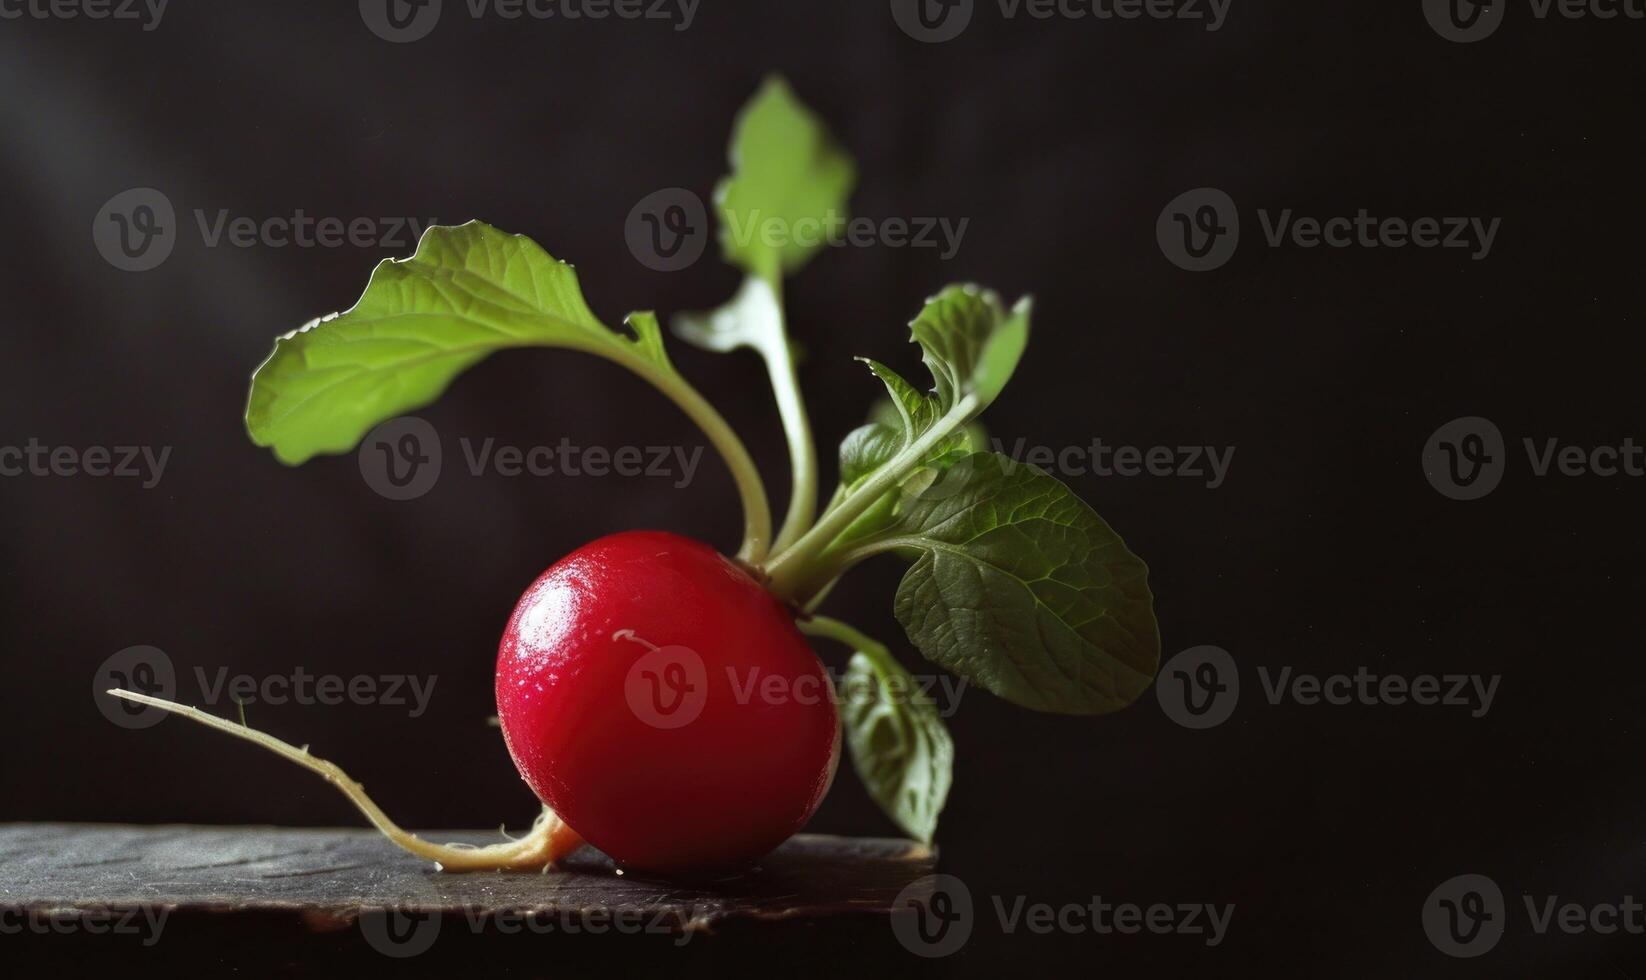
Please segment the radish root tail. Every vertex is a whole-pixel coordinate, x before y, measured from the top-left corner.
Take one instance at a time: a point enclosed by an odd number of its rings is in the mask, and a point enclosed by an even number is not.
[[[322,776],[341,791],[385,838],[412,855],[436,862],[439,870],[455,872],[506,870],[547,870],[579,847],[583,840],[546,806],[527,835],[519,839],[484,847],[460,844],[433,844],[395,825],[366,793],[362,785],[347,775],[338,765],[309,754],[306,747],[300,748],[262,732],[179,703],[115,688],[109,695],[161,709],[260,746]]]

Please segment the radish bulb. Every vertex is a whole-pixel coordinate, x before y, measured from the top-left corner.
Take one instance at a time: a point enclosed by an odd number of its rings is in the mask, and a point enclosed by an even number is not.
[[[801,828],[814,813],[833,780],[840,753],[840,728],[829,677],[796,626],[793,613],[742,568],[702,543],[669,533],[638,531],[604,537],[571,553],[547,570],[523,595],[503,635],[496,670],[498,712],[507,745],[523,778],[540,799],[579,834],[623,866],[665,874],[733,869],[756,860]]]

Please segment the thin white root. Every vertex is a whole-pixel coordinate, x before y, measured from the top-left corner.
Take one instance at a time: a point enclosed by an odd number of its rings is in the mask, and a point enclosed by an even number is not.
[[[461,844],[438,845],[423,840],[392,822],[356,782],[337,765],[309,754],[306,745],[302,749],[262,732],[210,714],[190,706],[116,688],[108,694],[164,710],[253,743],[318,774],[339,789],[383,835],[400,848],[419,857],[436,862],[440,870],[456,872],[527,869],[547,870],[582,844],[581,838],[546,806],[536,820],[530,832],[518,840],[485,847]]]

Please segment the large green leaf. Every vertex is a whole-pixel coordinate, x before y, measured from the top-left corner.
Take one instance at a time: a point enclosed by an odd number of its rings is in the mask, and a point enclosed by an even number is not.
[[[933,483],[901,503],[897,517],[875,535],[876,549],[919,554],[901,582],[893,606],[910,639],[925,657],[1018,704],[1038,710],[1080,714],[1103,713],[1125,707],[1147,689],[1158,668],[1160,642],[1145,565],[1088,505],[1049,474],[995,453],[954,454]]]
[[[477,221],[459,227],[430,227],[412,257],[378,264],[361,299],[350,310],[324,317],[278,339],[273,353],[254,373],[246,422],[254,443],[271,448],[282,462],[299,464],[318,454],[350,451],[376,424],[434,401],[459,373],[495,351],[514,347],[551,346],[587,351],[616,360],[656,378],[673,376],[657,321],[649,314],[636,314],[626,321],[633,335],[618,334],[600,322],[586,305],[572,266],[557,260],[528,238],[504,233]]]
[[[730,151],[731,173],[718,187],[716,197],[720,219],[720,238],[727,261],[774,284],[809,260],[822,243],[805,239],[838,233],[847,216],[846,205],[857,178],[852,158],[836,145],[823,122],[798,100],[784,79],[771,77],[743,109],[735,126]]]

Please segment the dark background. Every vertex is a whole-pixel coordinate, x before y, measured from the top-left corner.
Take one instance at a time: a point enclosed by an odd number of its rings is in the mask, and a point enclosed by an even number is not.
[[[1642,21],[1535,21],[1522,3],[1493,38],[1467,46],[1438,38],[1415,1],[1317,5],[1236,1],[1221,32],[1179,22],[1005,19],[987,2],[960,39],[928,46],[900,34],[884,4],[704,3],[689,31],[649,22],[471,21],[457,2],[428,39],[394,46],[367,32],[353,3],[173,2],[155,32],[125,22],[0,21],[0,172],[5,188],[0,444],[174,446],[162,484],[87,478],[0,478],[0,648],[7,664],[0,819],[358,825],[337,793],[284,761],[174,721],[137,733],[107,723],[89,695],[98,663],[131,644],[156,644],[177,664],[184,700],[199,700],[192,673],[439,674],[427,716],[387,707],[251,707],[251,721],[343,764],[407,827],[520,825],[536,810],[488,719],[496,638],[521,589],[555,558],[596,535],[632,527],[670,528],[733,549],[741,523],[730,482],[711,450],[688,489],[657,480],[469,477],[454,464],[459,436],[517,444],[701,444],[702,438],[662,398],[607,363],[562,352],[507,353],[472,370],[426,412],[446,440],[447,476],[422,500],[391,504],[366,487],[351,456],[288,469],[248,442],[241,419],[248,377],[277,334],[355,300],[374,261],[402,250],[204,247],[192,214],[480,217],[574,262],[598,314],[709,307],[731,294],[738,277],[711,252],[687,273],[651,272],[624,245],[624,218],[644,195],[678,184],[706,195],[721,173],[732,114],[769,70],[783,71],[859,160],[859,215],[970,218],[959,255],[882,247],[831,250],[789,284],[792,328],[810,353],[801,373],[824,454],[861,419],[878,386],[849,357],[871,353],[918,377],[904,325],[931,291],[961,279],[1037,296],[1036,333],[1021,372],[985,421],[1007,443],[1237,446],[1225,486],[1178,478],[1066,477],[1150,564],[1166,653],[1216,643],[1242,662],[1246,693],[1232,721],[1205,733],[1176,727],[1151,697],[1110,718],[1044,717],[970,691],[954,720],[958,779],[940,830],[945,867],[986,900],[1236,903],[1230,938],[1002,935],[987,905],[972,944],[937,969],[982,975],[1056,968],[1171,974],[1646,976],[1646,936],[1533,936],[1519,896],[1614,902],[1646,882],[1646,796],[1639,751],[1643,666],[1638,478],[1534,478],[1518,445],[1526,437],[1590,446],[1642,439],[1640,297]],[[1494,251],[1266,248],[1255,210],[1502,217]],[[1267,705],[1254,666],[1305,672],[1501,673],[1496,704],[1481,720],[1458,708]],[[673,346],[675,361],[742,431],[783,508],[785,454],[759,361]],[[1432,887],[1463,871],[1493,876],[1511,902],[1509,935],[1483,960],[1449,960],[1425,940],[1418,911]],[[1477,502],[1449,501],[1426,483],[1419,457],[1432,430],[1464,414],[1496,421],[1515,457],[1500,489]],[[92,218],[114,193],[146,184],[167,193],[184,225],[176,252],[153,272],[118,272],[92,248]],[[1166,262],[1153,234],[1165,202],[1200,185],[1222,188],[1240,204],[1246,235],[1227,267],[1195,275]],[[883,558],[842,585],[827,608],[911,654],[889,610],[900,566]],[[842,776],[812,829],[866,835],[892,833],[851,775]]]

